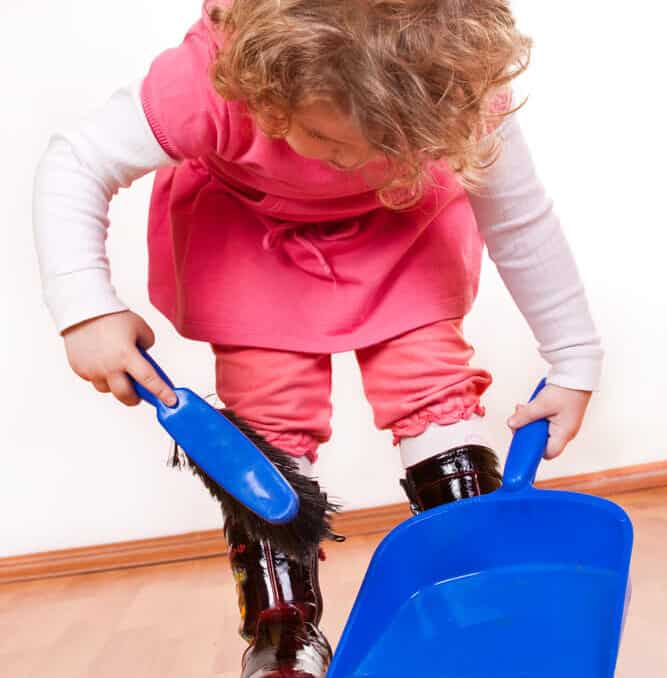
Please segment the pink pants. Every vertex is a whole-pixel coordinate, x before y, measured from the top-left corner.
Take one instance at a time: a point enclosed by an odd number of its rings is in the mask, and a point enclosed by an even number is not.
[[[463,338],[460,319],[438,322],[406,333],[373,346],[357,350],[356,355],[361,371],[366,396],[373,410],[375,423],[379,429],[392,429],[395,445],[403,438],[418,436],[431,423],[446,425],[468,418],[474,413],[484,415],[479,399],[491,382],[491,375],[486,371],[468,366],[474,350]],[[216,390],[223,403],[246,421],[274,445],[295,456],[306,456],[312,461],[316,461],[318,445],[331,438],[331,358],[329,354],[302,353],[268,349],[213,345],[216,361]]]

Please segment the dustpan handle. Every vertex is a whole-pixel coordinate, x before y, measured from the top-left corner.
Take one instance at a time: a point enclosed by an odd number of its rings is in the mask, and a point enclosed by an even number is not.
[[[543,457],[546,448],[548,437],[548,422],[545,418],[531,423],[517,430],[513,437],[505,466],[503,480],[503,488],[507,491],[517,491],[529,486],[534,482],[538,467]],[[546,385],[546,379],[543,379],[535,390],[530,399],[532,401]]]

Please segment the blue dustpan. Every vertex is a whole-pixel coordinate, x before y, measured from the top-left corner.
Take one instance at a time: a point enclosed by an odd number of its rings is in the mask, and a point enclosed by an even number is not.
[[[527,425],[515,434],[506,464],[502,488],[484,497],[472,498],[427,511],[401,524],[382,541],[372,560],[329,671],[328,678],[378,678],[416,676],[426,678],[611,678],[614,674],[622,624],[632,544],[632,525],[621,507],[603,499],[568,492],[537,490],[532,484],[546,445],[548,428],[546,420]]]

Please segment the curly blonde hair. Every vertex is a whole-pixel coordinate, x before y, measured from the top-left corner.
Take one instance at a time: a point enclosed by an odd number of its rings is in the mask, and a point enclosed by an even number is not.
[[[507,0],[225,0],[209,0],[207,8],[215,30],[222,34],[222,45],[212,66],[211,77],[216,91],[226,99],[244,100],[264,131],[273,136],[283,136],[289,131],[291,114],[299,105],[318,99],[331,102],[341,113],[352,117],[371,146],[388,158],[391,176],[379,192],[382,202],[397,209],[412,205],[422,197],[430,163],[444,160],[465,187],[473,189],[483,182],[483,170],[493,163],[499,152],[499,142],[486,136],[510,110],[499,110],[490,101],[529,66],[531,40],[518,30]]]

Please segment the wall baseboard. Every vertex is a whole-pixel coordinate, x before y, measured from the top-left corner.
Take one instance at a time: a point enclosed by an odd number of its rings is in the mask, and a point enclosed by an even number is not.
[[[178,535],[24,555],[0,559],[0,584],[14,582],[148,566],[196,559],[223,556],[227,548],[221,529]],[[663,461],[538,482],[538,486],[545,489],[558,489],[606,496],[667,486],[667,461]],[[407,503],[390,505],[344,512],[335,519],[334,530],[349,537],[386,532],[410,516]]]

